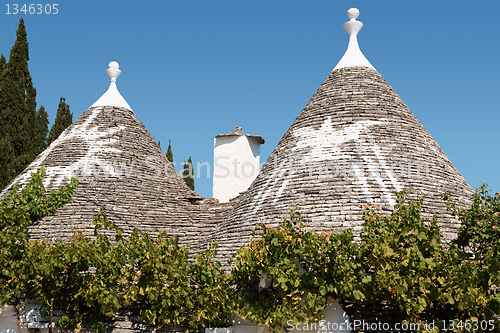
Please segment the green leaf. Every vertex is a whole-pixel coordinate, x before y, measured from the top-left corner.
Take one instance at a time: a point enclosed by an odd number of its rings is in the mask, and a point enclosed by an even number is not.
[[[364,294],[360,291],[358,290],[354,290],[353,293],[353,297],[357,300],[362,300],[366,298]]]

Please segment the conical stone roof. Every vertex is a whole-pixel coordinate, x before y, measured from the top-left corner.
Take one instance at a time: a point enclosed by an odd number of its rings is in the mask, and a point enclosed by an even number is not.
[[[207,241],[203,236],[218,220],[218,208],[211,205],[211,199],[204,199],[188,188],[184,181],[170,164],[153,138],[119,93],[113,80],[111,89],[72,124],[1,193],[2,198],[15,184],[25,184],[32,173],[40,166],[45,166],[47,175],[45,182],[46,189],[59,188],[67,184],[72,175],[79,177],[79,184],[71,201],[57,211],[55,215],[44,218],[30,228],[30,238],[37,239],[61,240],[70,237],[75,229],[81,232],[89,232],[93,231],[92,218],[101,208],[106,210],[108,218],[124,229],[125,233],[129,233],[135,228],[153,235],[165,230],[170,236],[179,236],[183,244],[195,250]],[[112,95],[106,95],[111,91]]]
[[[465,205],[473,191],[436,142],[383,77],[373,68],[362,54],[355,39],[354,59],[345,59],[349,51],[322,84],[284,135],[264,165],[260,173],[246,192],[241,195],[229,217],[219,228],[215,237],[219,239],[221,255],[229,255],[248,242],[252,231],[258,223],[276,223],[288,215],[294,206],[300,206],[312,222],[310,226],[317,231],[352,229],[355,235],[359,235],[362,225],[360,205],[378,205],[386,215],[392,211],[396,198],[394,191],[407,190],[409,200],[426,197],[422,208],[426,215],[437,214],[446,241],[454,238],[460,226],[458,221],[450,216],[440,196],[444,191],[451,191],[461,205]]]

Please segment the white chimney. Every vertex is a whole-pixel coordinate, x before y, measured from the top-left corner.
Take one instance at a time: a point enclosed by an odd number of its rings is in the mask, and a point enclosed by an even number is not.
[[[227,202],[231,199],[237,196],[242,192],[246,191],[256,177],[260,170],[260,145],[265,142],[261,136],[255,135],[243,134],[242,127],[236,127],[233,133],[217,135],[214,140],[213,196],[221,202]]]

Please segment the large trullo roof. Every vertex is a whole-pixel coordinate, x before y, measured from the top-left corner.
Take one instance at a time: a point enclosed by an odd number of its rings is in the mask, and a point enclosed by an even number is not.
[[[55,215],[46,217],[30,228],[30,238],[38,239],[60,240],[69,237],[75,228],[83,232],[92,230],[92,217],[103,207],[106,211],[109,218],[128,233],[135,228],[153,235],[165,230],[170,236],[179,236],[183,244],[196,250],[206,239],[202,236],[218,220],[218,208],[211,204],[211,199],[204,199],[189,189],[183,180],[170,164],[153,138],[117,90],[115,81],[120,72],[117,62],[111,62],[108,71],[112,81],[109,90],[70,126],[2,192],[2,197],[14,184],[25,184],[31,174],[40,166],[45,166],[47,174],[45,185],[47,189],[59,188],[67,184],[72,173],[79,178],[79,184],[71,201],[57,211]]]
[[[350,35],[350,42],[346,54],[322,84],[284,135],[264,165],[259,175],[250,187],[240,198],[227,221],[219,227],[216,237],[220,239],[221,251],[227,255],[248,242],[252,230],[257,224],[278,222],[281,218],[289,215],[291,209],[296,205],[302,208],[311,221],[313,229],[330,231],[351,228],[358,236],[362,225],[359,205],[376,204],[389,214],[395,203],[395,191],[407,190],[409,198],[426,197],[423,207],[426,214],[438,214],[445,239],[454,238],[460,224],[449,215],[439,195],[445,191],[451,191],[461,204],[465,203],[473,191],[436,142],[398,95],[361,53],[355,36],[362,25],[357,19],[357,10],[351,9],[348,13],[351,20],[343,26]],[[420,164],[420,176],[415,175]]]

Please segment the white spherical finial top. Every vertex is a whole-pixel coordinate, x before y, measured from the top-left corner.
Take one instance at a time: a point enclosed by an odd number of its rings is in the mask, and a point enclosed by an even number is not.
[[[349,19],[357,19],[359,15],[359,10],[356,8],[351,8],[347,11],[347,15]]]
[[[119,69],[119,64],[115,61],[111,61],[108,65],[109,68],[114,68]]]
[[[108,66],[109,67],[106,71],[108,75],[111,79],[111,82],[116,82],[116,78],[121,74],[121,70],[119,68],[119,64],[115,61],[111,61]]]

